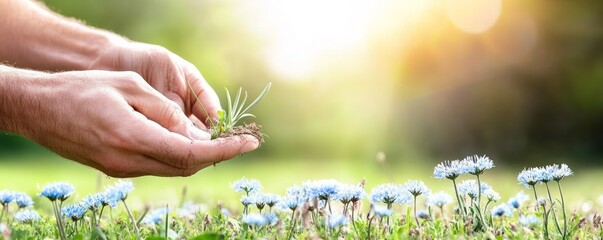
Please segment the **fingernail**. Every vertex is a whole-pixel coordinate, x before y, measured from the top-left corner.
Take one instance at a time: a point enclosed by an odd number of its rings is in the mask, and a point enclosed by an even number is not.
[[[246,153],[251,151],[257,148],[259,144],[258,140],[254,137],[246,137],[246,143],[241,149],[241,153]]]
[[[196,140],[207,140],[211,139],[211,134],[200,129],[196,127],[191,125],[189,128],[189,132],[191,136],[192,137]]]

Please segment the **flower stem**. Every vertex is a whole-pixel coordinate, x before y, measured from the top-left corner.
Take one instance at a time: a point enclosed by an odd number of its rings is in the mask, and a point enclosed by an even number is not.
[[[553,201],[552,197],[548,184],[548,182],[545,182],[545,184],[547,191],[549,199],[551,203],[551,207],[550,211],[552,211],[554,219],[554,222],[558,232],[560,233],[558,234],[563,234],[559,225],[557,218],[555,209],[553,206],[554,201]]]
[[[295,216],[295,210],[292,211],[291,222],[292,220],[291,227],[289,233],[287,237],[287,239],[291,239],[291,238],[293,234],[294,228],[295,230],[296,222],[297,222]]]
[[[476,175],[477,179],[478,195],[477,203],[478,209],[478,211],[481,207],[481,196],[482,192],[481,187],[480,174],[478,174]]]
[[[351,218],[352,224],[356,233],[358,239],[360,239],[359,231],[358,230],[356,225],[354,213],[354,209],[355,209],[353,205],[352,207],[351,214]]]
[[[564,221],[563,234],[562,239],[566,239],[568,234],[567,230],[567,221],[565,209],[564,199],[562,191],[560,184],[560,181],[557,181],[558,188],[560,193],[561,203],[563,215]]]
[[[417,212],[417,203],[416,199],[417,197],[415,194],[413,203],[414,205],[413,209],[414,211],[414,217],[418,228],[420,229],[421,227],[418,219]]]
[[[57,225],[59,232],[60,238],[64,240],[65,238],[66,240],[66,235],[63,227],[61,219],[62,219],[60,211],[56,202],[57,201],[52,201],[53,209],[57,223]]]
[[[4,214],[5,216],[5,211],[7,208],[8,207],[3,204],[2,205],[2,211],[0,211],[0,222],[2,221]]]
[[[127,212],[129,216],[132,223],[133,227],[134,228],[137,239],[140,239],[138,226],[137,225],[136,221],[133,216],[126,203],[123,199],[122,201]]]
[[[452,179],[454,187],[456,197],[459,204],[459,208],[461,212],[463,220],[464,220],[466,215],[464,207],[461,202],[461,200],[458,193],[458,189],[457,187],[456,180],[454,179]]]
[[[544,205],[542,205],[543,213],[543,225],[544,237],[545,239],[549,239],[548,234],[548,224],[547,217],[546,206]],[[536,190],[535,185],[532,185],[532,187],[534,194],[537,205],[538,203],[538,198]]]

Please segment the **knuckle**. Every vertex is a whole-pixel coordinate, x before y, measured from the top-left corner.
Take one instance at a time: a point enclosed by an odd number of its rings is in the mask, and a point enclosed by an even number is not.
[[[183,177],[188,177],[193,175],[197,172],[199,171],[195,168],[182,168],[180,171],[179,175]]]
[[[119,82],[121,88],[126,89],[138,89],[143,88],[143,84],[145,83],[144,79],[137,73],[136,72],[126,71],[128,72],[123,72],[122,78]]]
[[[194,156],[192,152],[192,151],[189,150],[188,154],[180,156],[177,162],[178,167],[185,169],[190,169],[194,167]]]
[[[176,103],[169,101],[166,100],[161,111],[162,111],[160,116],[163,116],[165,120],[166,127],[171,128],[179,126],[181,126],[185,123],[182,121],[182,117],[184,114],[181,108]]]
[[[168,50],[164,47],[156,45],[152,45],[154,46],[150,47],[148,52],[147,53],[151,59],[159,59],[170,58],[170,51]]]

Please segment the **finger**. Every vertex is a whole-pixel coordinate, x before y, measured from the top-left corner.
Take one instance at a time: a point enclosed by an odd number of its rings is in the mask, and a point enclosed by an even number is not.
[[[195,116],[204,122],[206,126],[210,126],[212,119],[218,119],[219,117],[217,113],[221,108],[219,99],[214,89],[210,86],[196,67],[190,63],[182,59],[180,60],[184,62],[183,67],[187,83],[189,83],[189,93],[192,95],[189,99],[191,102],[192,111]]]
[[[172,92],[167,92],[169,93],[165,93],[164,96],[175,103],[176,103],[183,111],[185,107],[184,102],[181,97],[177,94]]]
[[[198,167],[186,168],[178,168],[162,162],[147,156],[136,154],[120,154],[102,164],[105,166],[99,168],[108,176],[120,178],[145,176],[149,175],[166,177],[175,176],[190,176],[202,169]]]
[[[131,84],[123,84],[120,87],[126,100],[136,111],[141,113],[147,118],[157,123],[172,132],[177,133],[192,139],[211,139],[210,134],[194,126],[192,122],[186,116],[182,110],[182,107],[177,103],[178,99],[174,97],[176,101],[172,101],[164,96],[154,89],[140,77],[130,75],[128,80],[123,81]]]
[[[257,148],[259,144],[258,140],[254,137],[249,135],[244,135],[213,140],[191,140],[177,134],[168,131],[152,121],[145,120],[143,116],[140,116],[139,126],[137,128],[146,129],[136,136],[137,145],[139,151],[147,156],[160,161],[177,168],[184,168],[203,167],[232,158],[236,156],[253,150]]]
[[[190,115],[189,118],[193,123],[196,126],[204,130],[207,130],[207,128],[202,121],[201,121],[194,115]]]

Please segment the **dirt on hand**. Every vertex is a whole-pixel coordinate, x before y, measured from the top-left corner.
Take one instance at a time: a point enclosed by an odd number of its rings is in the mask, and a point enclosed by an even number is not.
[[[245,124],[241,126],[236,126],[231,130],[233,131],[219,133],[217,138],[223,138],[245,134],[254,136],[259,142],[261,145],[264,141],[263,135],[261,132],[261,125],[259,125],[255,123],[251,123],[249,124]]]

